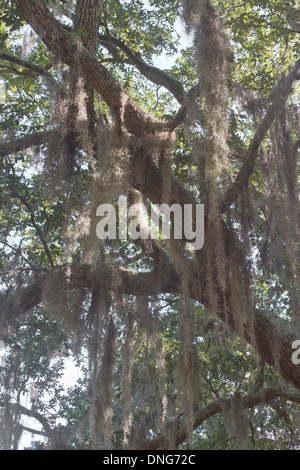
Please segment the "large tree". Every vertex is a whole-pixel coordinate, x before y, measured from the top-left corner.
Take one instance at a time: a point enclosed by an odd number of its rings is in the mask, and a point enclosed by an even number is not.
[[[97,0],[2,0],[0,70],[7,92],[1,108],[0,178],[1,222],[1,340],[6,344],[6,359],[1,366],[2,448],[17,448],[24,430],[42,436],[48,448],[136,449],[193,448],[296,448],[300,442],[295,434],[300,396],[300,367],[294,341],[300,339],[299,294],[299,203],[297,158],[299,145],[299,10],[294,2],[255,0],[248,2],[217,0],[150,1]],[[186,239],[176,236],[174,215],[169,237],[150,237],[139,218],[140,237],[105,238],[97,237],[98,207],[107,203],[117,206],[120,196],[126,196],[129,204],[142,203],[147,209],[164,204],[186,210],[190,206],[194,233],[197,228],[196,208],[204,204],[204,245],[197,250],[187,249]],[[65,387],[59,380],[70,357],[83,373],[66,396]],[[167,64],[158,69],[156,62]]]

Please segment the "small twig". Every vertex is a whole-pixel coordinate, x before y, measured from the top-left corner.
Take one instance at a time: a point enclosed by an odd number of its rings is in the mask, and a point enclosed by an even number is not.
[[[213,393],[216,397],[218,399],[220,399],[221,398],[217,391],[214,388],[211,383],[208,379],[204,373],[202,373],[202,375],[204,379]]]
[[[61,87],[60,83],[56,81],[54,77],[49,73],[47,69],[39,65],[33,64],[23,59],[5,53],[1,53],[0,55],[0,59],[8,61],[16,64],[26,68],[39,75],[44,77],[50,84],[56,87],[54,88],[59,88]]]
[[[35,270],[36,269],[28,259],[21,253],[20,254],[21,258],[29,265],[31,270]],[[20,252],[20,246],[17,248],[11,245],[10,245],[6,240],[5,245],[17,253],[19,250]]]
[[[27,209],[28,210],[30,214],[31,219],[30,217],[31,222],[37,233],[43,245],[45,252],[50,263],[51,267],[54,267],[54,264],[52,256],[46,241],[42,232],[40,228],[37,224],[35,220],[35,217],[34,212],[27,200],[21,195],[17,191],[14,186],[9,185],[10,190],[12,191],[14,195],[18,198]]]

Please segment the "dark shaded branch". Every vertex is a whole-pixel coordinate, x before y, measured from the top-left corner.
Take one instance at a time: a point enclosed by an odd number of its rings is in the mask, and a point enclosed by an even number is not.
[[[270,128],[277,114],[281,109],[285,101],[292,92],[293,88],[292,86],[295,81],[300,79],[300,60],[298,60],[289,75],[281,79],[269,97],[271,104],[266,113],[248,148],[246,159],[231,187],[230,187],[225,195],[222,207],[222,211],[225,212],[234,202],[248,183],[251,174],[254,168],[256,160],[258,155],[258,151]]]
[[[46,418],[35,410],[29,409],[18,403],[11,403],[4,401],[0,401],[0,407],[4,407],[8,406],[9,409],[14,412],[23,414],[23,415],[36,419],[43,426],[45,433],[48,437],[51,436],[52,430]]]
[[[150,65],[145,62],[142,57],[132,52],[131,50],[124,42],[109,35],[99,35],[99,39],[101,44],[105,47],[109,44],[115,46],[120,49],[125,53],[128,58],[130,63],[137,68],[142,75],[152,82],[157,85],[162,86],[168,90],[177,100],[181,105],[185,101],[186,94],[183,87],[181,83],[171,77],[165,72],[158,68]]]
[[[163,272],[156,270],[146,273],[140,273],[132,270],[128,271],[120,267],[108,265],[97,268],[87,265],[83,265],[79,267],[71,267],[71,273],[69,277],[67,274],[68,269],[57,269],[57,273],[61,272],[65,275],[66,281],[66,287],[70,289],[84,288],[99,289],[138,296],[142,295],[146,296],[155,295],[159,293],[176,292],[178,279],[172,272]],[[8,295],[4,294],[0,297],[0,312],[4,321],[9,321],[37,306],[42,302],[43,287],[48,277],[54,272],[51,270],[38,280],[26,287],[18,287],[16,291],[10,292]]]
[[[289,401],[300,404],[300,396],[299,392],[285,392],[278,388],[267,388],[246,397],[241,397],[241,404],[244,409],[249,409],[262,404],[266,404],[278,398],[283,398]],[[219,400],[203,408],[195,415],[192,426],[194,430],[202,424],[208,419],[217,414],[222,412],[222,403],[230,402],[231,399],[221,401]],[[169,424],[170,429],[175,427],[178,429],[175,435],[175,447],[177,447],[185,441],[190,435],[185,426],[179,427],[179,423],[180,417],[177,417],[173,422]],[[157,450],[164,446],[164,438],[160,435],[159,437],[149,442],[144,449],[148,450]]]
[[[46,143],[50,140],[54,138],[58,135],[58,130],[47,131],[37,132],[15,140],[14,141],[2,142],[0,144],[0,157],[5,157],[9,155],[17,152],[22,151],[35,146],[39,146]]]
[[[6,53],[0,53],[0,59],[2,59],[21,66],[26,68],[43,77],[54,87],[59,89],[61,86],[55,79],[48,71],[47,69],[39,65],[33,64],[25,60],[11,55]]]
[[[162,266],[149,273],[140,273],[133,271],[127,271],[122,268],[104,265],[99,268],[84,265],[78,268],[73,268],[68,278],[65,271],[67,288],[74,289],[85,287],[93,289],[97,288],[107,291],[111,291],[138,296],[144,296],[155,295],[159,293],[181,292],[181,287],[176,272],[169,267]],[[233,312],[229,300],[226,306],[222,297],[223,308],[218,315],[220,319],[228,324],[232,330],[242,337],[257,351],[261,358],[271,365],[291,384],[300,390],[300,365],[292,364],[292,356],[294,352],[292,346],[293,338],[287,334],[276,325],[264,314],[258,311],[254,311],[245,322],[243,331],[235,324]],[[42,301],[43,285],[51,272],[27,287],[23,288],[19,287],[16,292],[11,292],[8,296],[3,295],[0,302],[3,318],[8,321],[36,306]],[[205,279],[198,279],[191,263],[191,278],[195,281],[190,287],[190,297],[209,307],[205,294]]]
[[[175,130],[184,120],[187,116],[189,110],[201,93],[200,85],[198,84],[197,84],[188,91],[185,95],[185,97],[183,103],[181,107],[177,112],[173,119],[170,120],[168,124],[168,128],[171,132]],[[202,116],[199,116],[199,120],[200,118]]]
[[[37,430],[23,425],[19,425],[22,431],[30,432],[29,433],[46,437],[50,437],[49,436],[46,432]]]
[[[6,65],[2,65],[0,70],[0,74],[2,75],[11,74],[22,76],[24,78],[30,78],[35,77],[35,73],[31,72],[26,71],[26,72],[18,70],[16,68]]]

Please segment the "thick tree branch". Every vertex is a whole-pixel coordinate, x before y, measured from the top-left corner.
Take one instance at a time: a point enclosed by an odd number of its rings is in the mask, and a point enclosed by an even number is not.
[[[56,272],[64,275],[66,280],[66,287],[70,289],[84,288],[99,289],[106,291],[112,291],[139,296],[157,295],[159,293],[176,292],[178,288],[176,275],[171,272],[162,272],[158,269],[151,272],[141,273],[132,270],[128,271],[120,267],[104,266],[97,268],[87,265],[83,265],[79,267],[71,267],[71,275],[66,274],[70,269],[57,269]],[[37,306],[42,302],[43,286],[47,281],[47,277],[53,275],[53,270],[49,272],[36,281],[26,287],[18,287],[16,291],[10,292],[1,296],[1,318],[5,321],[9,322],[18,316]]]
[[[77,32],[80,28],[83,32],[83,36],[81,40],[84,47],[86,49],[92,54],[96,53],[98,41],[98,32],[99,28],[102,9],[102,0],[77,0],[76,5],[74,21],[74,27]]]
[[[58,131],[56,130],[37,132],[15,140],[14,141],[0,142],[0,157],[5,157],[11,154],[19,152],[35,146],[39,146],[45,144],[58,135]]]
[[[43,426],[45,433],[48,437],[50,437],[52,432],[51,426],[49,424],[47,419],[42,415],[36,411],[31,409],[29,409],[18,403],[11,403],[4,401],[0,401],[0,407],[4,407],[8,406],[9,409],[14,412],[19,413],[24,415],[35,419]]]
[[[300,396],[299,392],[285,392],[277,388],[266,388],[254,394],[241,398],[241,404],[244,409],[249,409],[259,405],[266,404],[278,398],[282,398],[295,403],[300,404]],[[219,400],[203,408],[195,415],[192,427],[194,430],[211,417],[222,412],[222,404],[227,402],[230,403],[230,399],[221,401]],[[191,433],[187,431],[186,426],[178,427],[179,419],[175,417],[175,420],[169,424],[170,428],[176,427],[178,429],[175,435],[175,447],[177,447],[185,441]],[[145,448],[149,451],[161,449],[164,445],[164,438],[161,435],[147,444]]]
[[[292,347],[293,338],[288,335],[276,325],[264,314],[255,310],[244,323],[242,331],[235,321],[230,301],[224,307],[224,298],[220,296],[220,304],[222,300],[222,308],[218,314],[219,318],[230,326],[237,334],[241,336],[256,350],[260,357],[275,368],[285,380],[300,390],[300,366],[292,363],[292,355],[294,351]],[[163,266],[149,273],[139,273],[109,266],[103,266],[97,269],[86,265],[71,270],[70,278],[66,278],[66,284],[68,288],[73,289],[84,287],[91,288],[97,288],[108,291],[115,289],[125,294],[140,296],[146,296],[170,292],[181,292],[181,286],[175,270]],[[18,288],[18,293],[11,293],[7,296],[3,295],[1,301],[3,319],[8,321],[36,306],[42,301],[43,286],[49,274],[45,274],[40,280],[25,288]],[[199,280],[191,263],[191,279],[195,279],[190,286],[190,297],[209,307],[205,294],[205,279]]]
[[[183,87],[181,83],[171,77],[166,73],[158,68],[150,65],[145,62],[142,57],[132,52],[131,50],[124,42],[109,35],[99,35],[100,43],[104,45],[104,48],[107,45],[111,45],[115,46],[123,51],[127,56],[131,64],[137,68],[142,75],[155,84],[159,86],[162,86],[168,90],[177,100],[181,105],[185,101],[186,95]]]
[[[27,71],[21,71],[11,66],[6,65],[2,65],[0,71],[0,75],[12,74],[15,75],[21,76],[24,78],[32,78],[36,76],[37,75],[33,72]]]
[[[41,435],[39,436],[49,437],[49,436],[46,432],[37,430],[23,425],[19,425],[22,431],[25,431],[31,433],[29,434]]]
[[[277,114],[281,109],[284,103],[293,90],[292,86],[295,81],[300,79],[300,60],[298,60],[292,70],[287,77],[283,77],[279,82],[269,97],[271,104],[266,113],[249,146],[245,161],[231,187],[230,187],[225,195],[222,207],[222,211],[225,212],[233,203],[248,183],[251,174],[254,168],[256,160],[258,155],[258,151],[270,128]]]
[[[48,48],[52,52],[66,64],[72,68],[79,67],[85,81],[91,85],[100,95],[107,104],[114,115],[125,127],[129,133],[142,136],[146,134],[153,134],[160,131],[173,131],[178,124],[178,120],[172,120],[169,122],[157,122],[148,114],[138,106],[102,64],[85,49],[80,42],[59,23],[53,16],[45,5],[41,0],[14,0],[21,13],[25,18]]]
[[[67,121],[67,133],[65,141],[70,160],[74,159],[76,148],[82,140],[88,140],[91,144],[89,153],[97,155],[96,121],[97,117],[95,112],[94,101],[94,88],[86,82],[82,83],[82,79],[80,66],[71,69],[69,84],[69,101]],[[102,0],[77,0],[76,5],[74,19],[74,32],[82,31],[82,36],[80,39],[82,45],[93,57],[96,53],[98,38],[98,32],[102,8]],[[78,132],[78,123],[80,112],[82,112],[82,104],[80,105],[78,101],[78,95],[82,90],[84,93],[84,97],[86,116],[86,120],[88,139],[81,138],[84,133]]]

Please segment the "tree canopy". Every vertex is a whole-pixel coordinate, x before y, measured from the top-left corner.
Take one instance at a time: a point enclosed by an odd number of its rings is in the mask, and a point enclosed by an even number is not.
[[[299,449],[300,399],[299,221],[300,63],[300,7],[295,0],[252,0],[247,2],[220,0],[0,0],[0,203],[0,431],[0,449],[141,449],[225,449]],[[125,221],[134,225],[133,233],[122,225],[122,200],[132,208],[146,208],[147,214],[127,212]],[[167,236],[160,225],[154,236],[149,215],[151,209],[170,232]],[[203,217],[202,244],[193,247],[199,213]],[[100,236],[114,221],[116,236]],[[167,223],[163,206],[171,210]],[[177,213],[186,216],[178,225]],[[109,210],[117,217],[108,219]]]

